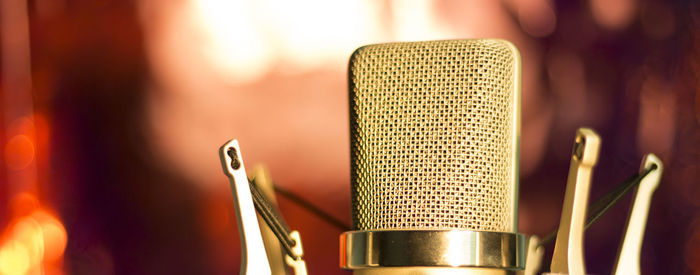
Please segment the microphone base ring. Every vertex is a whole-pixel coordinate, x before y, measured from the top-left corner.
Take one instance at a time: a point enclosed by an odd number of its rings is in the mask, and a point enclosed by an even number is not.
[[[406,267],[413,266],[436,267],[467,267],[494,268],[510,270],[522,270],[525,266],[528,240],[526,236],[518,233],[458,230],[379,230],[375,231],[349,231],[342,234],[340,238],[340,266],[345,269],[356,269],[378,267]]]

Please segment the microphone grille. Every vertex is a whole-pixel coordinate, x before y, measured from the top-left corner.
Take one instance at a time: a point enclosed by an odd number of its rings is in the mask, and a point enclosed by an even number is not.
[[[500,40],[479,39],[381,44],[361,47],[352,55],[349,66],[352,201],[353,207],[353,226],[355,230],[432,229],[459,229],[483,231],[515,232],[517,225],[517,165],[519,134],[520,61],[517,49],[508,42]]]

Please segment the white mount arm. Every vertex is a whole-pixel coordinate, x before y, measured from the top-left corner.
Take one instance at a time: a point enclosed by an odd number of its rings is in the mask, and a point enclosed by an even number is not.
[[[231,140],[220,148],[220,157],[224,172],[229,178],[233,195],[234,204],[236,212],[236,218],[239,230],[242,251],[241,256],[241,274],[271,274],[270,266],[264,246],[259,223],[254,206],[248,179],[242,159],[239,146],[237,140]]]
[[[614,270],[614,274],[640,274],[640,256],[651,200],[654,192],[658,186],[663,172],[663,165],[659,158],[652,154],[645,155],[645,157],[640,168],[640,173],[655,166],[657,167],[647,174],[639,184],[627,225],[626,233],[621,244],[616,265]]]

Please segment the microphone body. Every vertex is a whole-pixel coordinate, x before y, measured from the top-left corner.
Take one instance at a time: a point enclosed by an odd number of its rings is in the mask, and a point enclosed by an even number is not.
[[[476,39],[382,44],[361,47],[352,54],[349,66],[351,155],[351,187],[353,230],[341,235],[341,267],[353,270],[357,274],[508,274],[524,268],[527,239],[517,232],[518,164],[520,125],[520,58],[517,49],[507,41],[491,39]]]

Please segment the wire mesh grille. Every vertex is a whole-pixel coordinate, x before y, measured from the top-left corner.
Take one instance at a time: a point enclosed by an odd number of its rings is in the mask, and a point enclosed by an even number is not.
[[[519,65],[517,50],[510,44],[499,40],[454,40],[371,45],[357,49],[350,61],[350,100],[353,227],[358,230],[403,229],[458,229],[507,232],[514,231],[516,179],[518,125],[517,112]]]

